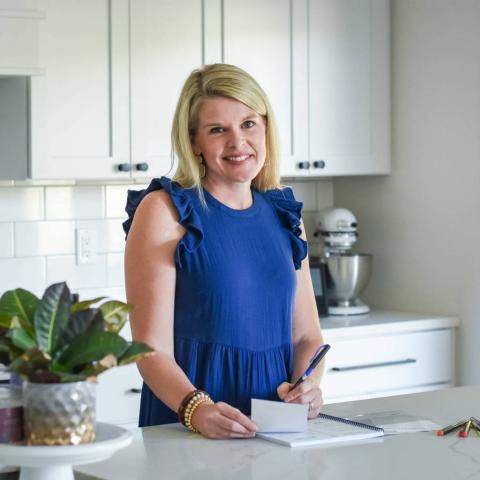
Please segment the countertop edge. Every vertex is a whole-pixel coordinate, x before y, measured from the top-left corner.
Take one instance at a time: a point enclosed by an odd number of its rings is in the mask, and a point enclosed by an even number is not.
[[[455,328],[459,326],[460,322],[459,318],[451,316],[443,316],[387,311],[373,311],[371,316],[376,318],[372,319],[365,316],[356,324],[356,317],[341,317],[337,318],[327,317],[320,320],[324,333],[328,339],[333,339],[377,335],[383,335],[431,330]],[[395,320],[382,320],[382,317],[386,319],[389,317]],[[396,320],[395,317],[401,317]]]

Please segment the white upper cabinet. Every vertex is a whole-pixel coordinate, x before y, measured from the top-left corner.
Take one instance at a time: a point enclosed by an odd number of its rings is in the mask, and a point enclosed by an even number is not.
[[[47,0],[45,4],[46,17],[40,32],[40,58],[46,69],[46,76],[31,78],[31,123],[32,141],[31,178],[68,179],[124,178],[129,176],[130,162],[129,139],[128,74],[128,0]]]
[[[271,101],[279,126],[282,151],[281,175],[291,177],[301,177],[388,173],[390,168],[389,53],[389,0],[282,0],[246,1],[223,0],[223,16],[222,61],[240,66],[253,75],[265,90]]]
[[[255,78],[265,91],[273,107],[280,133],[282,152],[282,158],[290,159],[292,155],[292,110],[293,98],[291,74],[292,70],[290,10],[290,0],[245,0],[241,2],[234,0],[223,0],[223,61],[243,68]]]
[[[172,173],[171,138],[171,127],[177,100],[183,83],[192,70],[201,66],[203,57],[202,2],[195,0],[132,0],[130,5],[131,67],[130,73],[131,83],[131,124],[132,146],[132,175],[152,177]]]
[[[308,17],[309,85],[309,122],[310,140],[309,171],[314,175],[386,174],[390,172],[390,144],[389,39],[389,17],[388,0],[310,0]]]
[[[40,25],[44,16],[44,12],[40,10],[38,0],[0,0],[0,76],[15,75],[35,75],[44,73],[40,62],[38,49],[39,39],[39,31]]]
[[[0,160],[0,178],[21,177],[25,171],[33,179],[126,179],[172,174],[171,125],[180,90],[189,72],[205,63],[224,62],[239,65],[254,76],[270,98],[279,128],[282,151],[281,174],[286,177],[380,174],[388,173],[390,167],[389,0],[139,0],[0,0],[0,72],[10,53],[12,45],[6,47],[1,40],[22,9],[39,23],[38,64],[44,67],[45,75],[31,77],[26,86],[0,83],[0,105],[13,110],[10,93],[13,88],[20,99],[30,98],[30,131],[21,117],[22,132],[14,135],[4,133],[2,140],[18,143],[3,149],[5,158]],[[14,171],[9,166],[5,151],[24,159],[29,133],[30,153],[28,165]],[[24,41],[30,44],[31,36],[19,28],[13,57],[20,69]]]

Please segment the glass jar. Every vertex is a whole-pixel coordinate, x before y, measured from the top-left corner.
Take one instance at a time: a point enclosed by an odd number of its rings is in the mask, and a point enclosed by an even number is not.
[[[3,443],[18,442],[23,440],[23,410],[21,392],[15,389],[12,389],[7,385],[0,387],[0,442]]]

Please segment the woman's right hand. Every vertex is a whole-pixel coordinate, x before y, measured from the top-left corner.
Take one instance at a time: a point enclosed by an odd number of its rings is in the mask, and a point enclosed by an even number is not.
[[[249,438],[254,437],[258,428],[250,419],[239,410],[223,402],[218,402],[214,404],[202,404],[197,407],[194,412],[191,421],[193,427],[201,433],[204,437],[212,439],[245,438]]]

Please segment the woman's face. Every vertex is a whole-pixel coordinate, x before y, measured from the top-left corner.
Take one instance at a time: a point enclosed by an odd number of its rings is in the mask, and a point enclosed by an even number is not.
[[[250,183],[257,176],[264,164],[266,156],[266,129],[264,119],[253,110],[241,102],[229,98],[217,96],[204,100],[199,109],[199,118],[197,134],[193,140],[193,150],[196,155],[202,154],[205,162],[206,173],[205,180],[217,183],[225,183],[230,185],[238,183]]]

